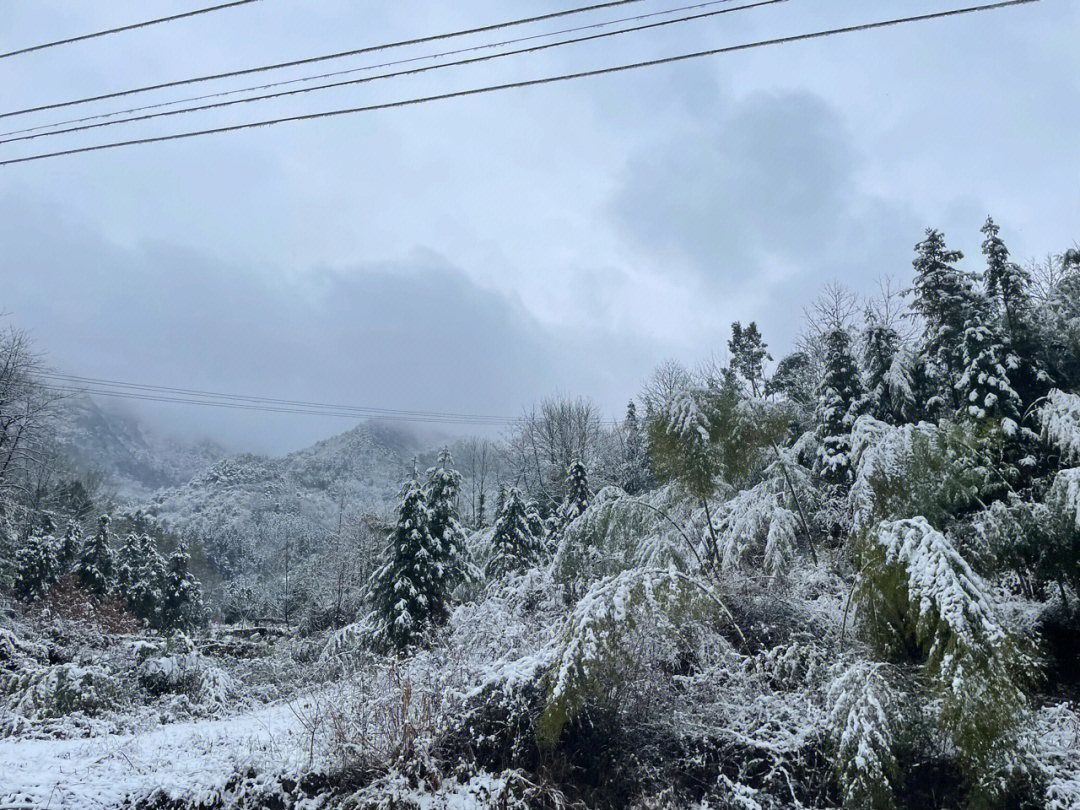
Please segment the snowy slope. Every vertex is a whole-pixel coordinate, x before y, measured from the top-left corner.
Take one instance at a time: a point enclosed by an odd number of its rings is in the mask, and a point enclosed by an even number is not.
[[[158,488],[176,486],[189,480],[194,474],[224,457],[227,451],[208,440],[193,442],[161,435],[150,429],[133,415],[100,405],[88,396],[77,396],[67,401],[58,429],[58,440],[63,452],[77,469],[83,471],[102,471],[107,475],[122,499],[143,497]]]

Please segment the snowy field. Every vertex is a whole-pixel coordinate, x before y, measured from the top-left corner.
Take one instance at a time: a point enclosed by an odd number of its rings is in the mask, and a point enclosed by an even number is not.
[[[227,781],[240,770],[252,768],[263,774],[288,773],[309,764],[302,717],[307,701],[302,698],[229,718],[176,723],[138,734],[110,735],[86,739],[48,740],[0,740],[0,808],[79,808],[116,807],[127,797],[135,800],[149,796],[159,789],[170,797],[210,803],[219,796]]]

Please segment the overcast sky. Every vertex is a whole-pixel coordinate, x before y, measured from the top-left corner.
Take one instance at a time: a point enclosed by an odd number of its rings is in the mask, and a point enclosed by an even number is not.
[[[72,373],[153,384],[381,407],[512,415],[533,400],[557,390],[585,394],[614,416],[658,362],[672,356],[690,363],[723,352],[731,320],[757,320],[778,358],[797,332],[800,312],[824,281],[835,279],[866,293],[883,274],[908,280],[913,246],[927,226],[936,226],[979,267],[979,226],[992,212],[1016,257],[1024,259],[1069,247],[1080,235],[1080,5],[1072,0],[1043,0],[1032,5],[587,79],[397,109],[60,158],[0,168],[0,307],[33,332],[55,366]],[[480,25],[573,6],[573,1],[264,0],[238,8],[0,61],[0,97],[4,110]],[[388,81],[1,147],[4,156],[372,103],[579,70],[956,6],[963,2],[793,0],[708,20]],[[211,4],[208,0],[5,0],[0,17],[0,51]],[[147,405],[144,415],[174,430],[210,436],[236,449],[285,452],[348,427],[329,419]],[[0,132],[145,103],[425,54],[499,38],[488,34],[246,78],[0,121]],[[687,3],[644,2],[499,33],[518,37]]]

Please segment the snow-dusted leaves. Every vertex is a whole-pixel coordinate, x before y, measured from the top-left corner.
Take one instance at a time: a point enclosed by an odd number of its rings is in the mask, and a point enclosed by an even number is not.
[[[1068,462],[1080,461],[1080,396],[1054,389],[1047,395],[1045,404],[1039,409],[1038,413],[1044,439],[1058,449]]]
[[[889,684],[883,675],[884,665],[879,663],[859,662],[847,668],[828,685],[827,696],[829,707],[828,722],[835,750],[835,770],[840,786],[844,807],[854,810],[887,810],[893,806],[892,782],[896,775],[896,762],[893,754],[896,701]]]
[[[997,597],[989,585],[976,574],[947,537],[921,516],[881,523],[867,541],[859,590],[863,621],[870,634],[888,655],[901,656],[914,646],[923,656],[923,670],[940,702],[940,724],[949,734],[960,762],[976,790],[996,794],[1009,774],[1021,766],[1019,749],[1013,744],[1015,731],[1026,715],[1027,703],[1021,684],[1034,666],[1026,646],[1006,629],[1001,619]]]
[[[564,726],[575,718],[587,701],[628,678],[640,667],[672,655],[678,627],[693,617],[716,609],[718,604],[699,583],[679,572],[636,569],[597,582],[576,605],[555,642],[554,663],[545,676],[547,699],[537,723],[537,734],[541,742],[550,746],[556,743]]]

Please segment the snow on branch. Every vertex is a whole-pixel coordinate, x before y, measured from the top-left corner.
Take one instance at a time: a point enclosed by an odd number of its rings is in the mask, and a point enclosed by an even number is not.
[[[1054,389],[1047,395],[1045,404],[1038,410],[1038,418],[1041,425],[1043,439],[1056,447],[1069,462],[1080,460],[1080,396]]]

